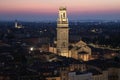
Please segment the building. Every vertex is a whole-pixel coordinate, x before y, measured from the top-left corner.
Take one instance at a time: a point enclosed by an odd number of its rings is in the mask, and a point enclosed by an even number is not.
[[[88,71],[93,73],[93,79],[96,80],[120,80],[120,73],[119,75],[120,71],[120,63],[118,62],[113,61],[115,60],[109,59],[104,60],[106,59],[99,60],[101,59],[95,59],[97,60],[92,60],[85,62],[88,64],[86,64],[89,69],[93,69],[94,67],[94,73],[93,70],[91,72],[90,70]],[[98,74],[95,73],[94,75],[95,69],[101,73],[96,73]]]
[[[92,73],[92,78],[93,80],[109,80],[106,78],[105,77],[108,77],[102,73],[102,72],[96,69],[93,69],[92,68],[87,70],[88,72]],[[105,77],[104,77],[105,76]]]
[[[18,25],[18,23],[16,19],[15,22],[15,28],[19,28],[17,29],[22,28],[24,27],[22,25]]]
[[[75,72],[69,72],[68,75],[69,79],[67,80],[92,80],[92,73],[87,73]]]
[[[69,35],[68,21],[67,14],[66,10],[68,10],[64,7],[60,7],[59,10],[59,14],[57,22],[57,54],[59,54],[59,55],[68,57],[68,48],[69,42],[69,38],[67,37],[69,37],[68,33]]]
[[[87,46],[87,44],[81,40],[75,44],[73,44],[71,50],[70,49],[69,54],[71,54],[71,57],[76,59],[86,61],[90,60],[91,52],[91,48]]]
[[[59,10],[59,16],[57,22],[57,42],[53,44],[49,47],[49,52],[50,52],[63,56],[67,57],[71,57],[75,59],[83,60],[84,61],[88,61],[90,59],[91,55],[91,48],[87,46],[87,45],[84,41],[80,40],[79,42],[72,44],[72,48],[70,50],[69,45],[70,47],[69,40],[69,29],[68,24],[69,26],[68,21],[67,14],[66,10],[68,10],[64,7],[60,7]]]

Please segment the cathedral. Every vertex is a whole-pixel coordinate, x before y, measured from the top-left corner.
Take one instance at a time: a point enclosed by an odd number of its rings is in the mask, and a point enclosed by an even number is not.
[[[57,23],[57,39],[56,43],[53,44],[56,46],[51,46],[49,47],[49,51],[58,55],[67,57],[71,57],[75,59],[86,61],[88,61],[90,58],[91,54],[91,50],[87,45],[86,43],[81,40],[77,43],[70,45],[69,40],[69,24],[67,16],[67,9],[64,7],[60,7],[59,9]],[[69,48],[69,46],[72,46],[72,48]]]

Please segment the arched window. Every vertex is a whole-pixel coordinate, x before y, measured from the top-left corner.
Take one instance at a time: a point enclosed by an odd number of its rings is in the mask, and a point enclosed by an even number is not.
[[[65,18],[65,13],[63,13],[63,18]]]

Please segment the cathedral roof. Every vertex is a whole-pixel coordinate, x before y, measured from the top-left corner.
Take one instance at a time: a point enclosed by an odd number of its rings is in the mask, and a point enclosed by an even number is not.
[[[83,47],[81,46],[86,46],[87,45],[84,41],[80,40],[77,44],[76,42],[76,46]]]

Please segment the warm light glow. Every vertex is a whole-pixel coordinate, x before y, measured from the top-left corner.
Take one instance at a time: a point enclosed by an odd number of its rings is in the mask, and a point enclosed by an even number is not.
[[[31,46],[30,51],[33,51],[35,49],[32,47]]]

